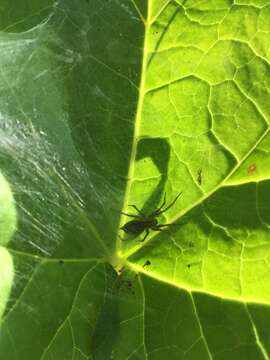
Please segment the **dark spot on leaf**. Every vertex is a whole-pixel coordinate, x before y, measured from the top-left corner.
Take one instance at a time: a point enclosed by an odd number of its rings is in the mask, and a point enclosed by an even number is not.
[[[200,186],[202,183],[202,169],[199,169],[197,173],[197,181]]]

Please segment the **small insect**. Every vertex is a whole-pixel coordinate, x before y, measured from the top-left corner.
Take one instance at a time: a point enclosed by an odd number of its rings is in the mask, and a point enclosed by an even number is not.
[[[197,175],[197,181],[200,186],[202,185],[202,169],[199,169]]]
[[[151,261],[150,260],[146,260],[143,266],[143,268],[144,268],[151,265]]]
[[[166,203],[166,193],[164,199],[162,205],[148,216],[147,216],[140,210],[134,205],[128,205],[135,209],[138,213],[137,215],[133,214],[129,214],[121,211],[122,214],[136,219],[128,222],[120,228],[124,231],[124,232],[128,234],[137,236],[141,234],[145,231],[145,236],[141,242],[145,241],[150,232],[150,229],[154,231],[162,231],[162,228],[170,226],[175,224],[158,224],[158,220],[156,218],[173,206],[179,197],[182,193],[181,191],[173,201],[173,202],[164,209],[163,208]]]

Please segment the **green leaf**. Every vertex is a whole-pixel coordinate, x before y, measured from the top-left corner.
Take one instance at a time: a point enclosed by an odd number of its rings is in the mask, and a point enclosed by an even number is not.
[[[0,314],[2,318],[0,336],[0,358],[11,360],[34,360],[183,359],[187,360],[268,359],[270,355],[269,325],[270,321],[269,259],[270,253],[270,172],[269,168],[270,70],[270,4],[268,0],[238,1],[159,0],[65,1],[40,0],[34,3],[15,0],[0,4],[1,31],[0,156],[1,161],[0,194]],[[168,206],[181,191],[181,197],[158,219],[160,224],[172,224],[160,232],[152,231],[143,243],[144,233],[136,237],[130,236],[120,228],[132,219],[120,212],[135,214],[132,204],[148,215],[161,205],[166,192]]]

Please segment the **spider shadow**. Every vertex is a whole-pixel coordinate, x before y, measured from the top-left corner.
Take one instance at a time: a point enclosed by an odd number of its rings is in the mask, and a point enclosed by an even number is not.
[[[148,199],[146,201],[141,209],[142,213],[147,215],[154,211],[162,201],[163,195],[168,174],[168,165],[170,157],[170,147],[169,143],[166,139],[162,138],[142,138],[139,143],[136,158],[136,162],[148,158],[150,158],[157,168],[160,174],[160,178],[159,182]]]

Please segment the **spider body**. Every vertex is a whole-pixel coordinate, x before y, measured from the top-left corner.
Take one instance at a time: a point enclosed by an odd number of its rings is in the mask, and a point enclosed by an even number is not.
[[[158,223],[157,219],[153,218],[150,218],[146,217],[145,219],[143,218],[139,220],[132,220],[128,222],[122,227],[121,228],[123,231],[129,234],[138,236],[139,235],[144,231],[150,228],[151,229],[157,225]]]
[[[162,227],[168,227],[174,224],[158,224],[157,217],[166,211],[171,207],[172,207],[181,194],[181,191],[172,202],[172,203],[165,208],[164,207],[166,203],[166,193],[164,199],[162,205],[148,216],[147,216],[140,210],[134,205],[129,205],[136,210],[138,214],[130,214],[123,212],[121,213],[127,216],[135,219],[130,221],[129,221],[121,227],[121,230],[130,235],[134,235],[135,237],[141,234],[145,231],[146,233],[142,241],[142,242],[146,239],[149,234],[150,230],[157,231],[162,231]]]

